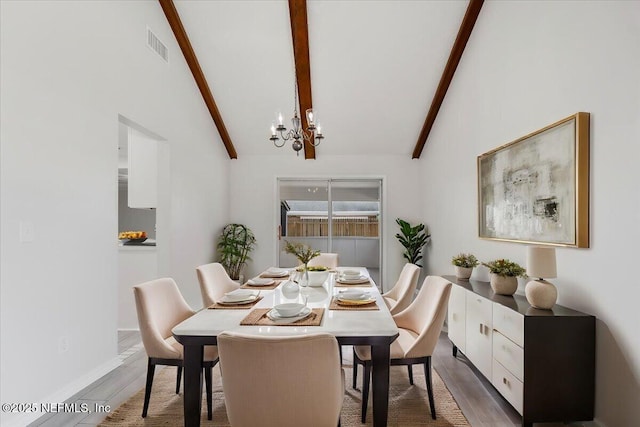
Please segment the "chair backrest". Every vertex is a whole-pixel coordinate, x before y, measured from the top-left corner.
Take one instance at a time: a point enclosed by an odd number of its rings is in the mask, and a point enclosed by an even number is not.
[[[210,263],[196,267],[197,276],[199,281],[203,304],[205,308],[210,306],[222,297],[226,293],[238,289],[240,285],[231,279],[224,268],[220,263]]]
[[[341,367],[337,340],[331,335],[323,333],[287,337],[265,336],[253,336],[236,333],[224,332],[217,339],[226,409],[230,424],[235,427],[306,426],[310,425],[333,427],[337,426],[344,396],[344,379]]]
[[[308,264],[310,266],[325,266],[332,269],[338,267],[339,263],[339,258],[337,253],[320,253],[320,255],[312,259]]]
[[[413,345],[406,351],[405,358],[431,356],[438,340],[446,315],[452,284],[444,278],[437,276],[427,276],[416,298],[409,307],[394,316],[394,320],[399,328],[407,329],[419,335]]]
[[[172,337],[172,328],[195,313],[186,302],[174,280],[170,278],[160,278],[137,285],[133,287],[139,326],[142,339],[145,349],[149,357],[172,359],[182,359],[182,352],[180,348],[176,348],[165,340]]]
[[[407,308],[411,302],[419,279],[420,271],[420,267],[411,263],[406,263],[402,270],[397,282],[391,290],[384,294],[384,296],[396,301],[394,305],[390,307],[391,314],[396,314]]]

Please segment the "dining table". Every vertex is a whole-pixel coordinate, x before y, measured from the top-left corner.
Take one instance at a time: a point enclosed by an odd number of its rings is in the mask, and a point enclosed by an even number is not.
[[[217,344],[217,337],[221,332],[230,331],[261,336],[284,336],[301,335],[324,332],[335,336],[340,345],[362,345],[371,346],[372,362],[372,376],[371,381],[373,408],[373,425],[377,427],[387,426],[389,387],[390,346],[398,335],[398,329],[376,285],[364,267],[341,267],[348,270],[359,269],[363,277],[369,278],[368,282],[357,285],[345,284],[337,279],[341,269],[332,272],[321,286],[303,286],[285,277],[274,289],[262,290],[258,287],[259,299],[252,307],[244,308],[219,306],[205,307],[173,328],[172,333],[176,340],[184,346],[184,425],[190,427],[200,426],[202,396],[202,367],[204,346]],[[268,324],[240,325],[253,310],[268,309],[281,303],[305,303],[314,313],[321,309],[321,323],[317,326],[286,324]],[[374,309],[362,309],[336,306],[336,297],[340,292],[352,287],[368,292],[375,303]]]

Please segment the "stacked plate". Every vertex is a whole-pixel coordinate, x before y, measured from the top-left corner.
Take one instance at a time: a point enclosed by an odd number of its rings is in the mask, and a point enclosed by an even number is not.
[[[289,271],[288,269],[273,267],[271,267],[264,272],[260,275],[260,276],[264,278],[280,278],[285,277],[289,275]]]
[[[220,304],[227,305],[244,304],[252,302],[256,300],[260,296],[260,291],[253,290],[247,289],[237,289],[233,291],[225,294],[218,302]]]
[[[271,285],[275,283],[274,279],[270,278],[263,278],[257,277],[251,279],[247,281],[247,284],[253,286],[267,286]]]
[[[312,311],[309,307],[302,304],[290,303],[285,304],[280,304],[276,306],[265,315],[271,320],[280,323],[291,323],[304,318],[310,315]]]
[[[369,282],[369,277],[362,275],[358,270],[355,274],[348,270],[340,273],[336,280],[341,283],[348,284],[363,284]]]
[[[369,304],[375,302],[375,298],[371,296],[369,292],[353,289],[339,292],[336,297],[337,304],[348,305],[362,305]]]

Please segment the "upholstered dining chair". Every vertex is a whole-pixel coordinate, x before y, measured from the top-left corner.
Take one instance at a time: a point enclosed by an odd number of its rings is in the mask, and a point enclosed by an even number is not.
[[[205,308],[211,306],[225,294],[239,288],[240,285],[231,279],[224,268],[220,263],[210,263],[196,267],[197,276],[199,281],[203,304]]]
[[[402,270],[400,275],[396,283],[392,289],[382,295],[384,301],[392,315],[396,314],[408,307],[412,300],[419,279],[420,269],[417,265],[410,263],[406,263]]]
[[[231,332],[224,332],[217,337],[226,409],[230,424],[235,427],[276,427],[299,426],[334,427],[338,425],[344,396],[344,376],[339,359],[337,339],[331,335],[322,333],[294,336],[254,336]]]
[[[137,285],[133,287],[139,326],[144,347],[148,356],[148,366],[144,401],[142,415],[143,419],[147,415],[156,364],[161,365],[177,366],[176,394],[179,393],[183,363],[183,346],[174,339],[171,332],[174,326],[195,314],[184,299],[175,281],[170,278],[161,278]],[[218,361],[218,355],[216,346],[205,346],[203,367],[205,375],[208,419],[212,420],[212,369]]]
[[[393,316],[399,331],[399,336],[391,345],[390,366],[403,365],[408,365],[410,382],[413,386],[413,378],[411,366],[415,364],[424,364],[427,391],[432,418],[436,420],[436,413],[433,395],[431,369],[431,358],[439,337],[447,311],[448,302],[452,285],[450,281],[438,276],[428,276],[424,281],[418,295],[408,308]],[[366,419],[371,367],[371,351],[369,346],[354,346],[353,387],[356,388],[357,370],[357,365],[363,365],[364,369],[362,392],[362,412],[361,417],[363,424]]]
[[[339,257],[337,253],[320,253],[320,255],[312,259],[308,264],[310,266],[325,266],[331,269],[337,268],[339,264]]]

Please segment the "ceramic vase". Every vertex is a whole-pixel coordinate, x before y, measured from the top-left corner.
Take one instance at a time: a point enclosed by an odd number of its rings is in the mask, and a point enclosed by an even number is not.
[[[518,285],[517,277],[513,276],[503,276],[495,274],[491,274],[490,283],[493,290],[496,294],[503,295],[513,295],[517,289]]]
[[[455,273],[457,278],[461,280],[468,280],[471,276],[473,269],[472,267],[465,267],[455,266]]]

